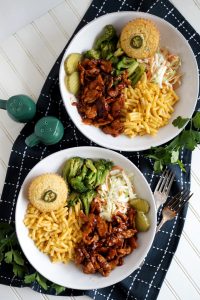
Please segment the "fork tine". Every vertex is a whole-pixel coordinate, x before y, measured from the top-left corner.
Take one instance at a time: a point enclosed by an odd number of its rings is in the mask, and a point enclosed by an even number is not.
[[[171,171],[170,170],[170,175],[167,183],[168,185],[168,186],[165,192],[166,192],[167,196],[168,195],[170,190],[175,177],[175,174]]]
[[[190,191],[186,189],[184,190],[182,190],[179,194],[178,193],[176,198],[172,198],[171,202],[172,201],[171,205],[169,204],[167,205],[171,207],[169,208],[175,211],[177,210],[180,204],[181,202],[182,204],[182,200],[183,202],[185,198],[186,200],[189,195]]]
[[[179,206],[176,210],[177,215],[183,207],[189,200],[193,195],[193,193],[189,195],[188,196],[188,197],[184,199],[183,198],[181,202],[180,202]]]
[[[166,178],[166,175],[168,171],[166,168],[165,170],[162,174],[155,188],[155,192],[156,191],[160,190],[160,188],[164,180],[165,182]]]
[[[170,170],[165,170],[162,175],[159,181],[160,185],[159,186],[157,184],[156,189],[157,187],[158,186],[158,190],[162,193],[166,193],[164,194],[168,195],[172,184],[175,176],[173,172]]]
[[[166,206],[171,207],[175,202],[176,204],[178,200],[179,200],[182,193],[182,191],[181,191],[173,197],[172,196],[171,200],[168,200],[170,201],[166,203]]]

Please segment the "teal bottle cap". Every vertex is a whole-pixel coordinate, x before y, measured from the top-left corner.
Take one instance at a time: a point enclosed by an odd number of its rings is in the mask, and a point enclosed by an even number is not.
[[[63,125],[60,120],[55,117],[49,116],[40,119],[36,124],[34,129],[34,133],[27,137],[25,141],[26,145],[32,147],[38,144],[38,143],[42,143],[46,145],[52,145],[58,143],[62,138],[64,134],[64,129]]]
[[[34,101],[29,97],[25,95],[17,95],[10,97],[7,101],[5,100],[0,100],[0,108],[7,110],[8,115],[15,121],[25,123],[33,119],[36,113],[36,105]]]

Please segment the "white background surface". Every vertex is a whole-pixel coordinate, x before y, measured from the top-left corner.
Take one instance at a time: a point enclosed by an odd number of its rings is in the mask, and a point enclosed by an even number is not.
[[[4,40],[0,45],[0,98],[6,99],[10,96],[20,93],[28,94],[36,100],[50,69],[89,5],[92,0],[62,0],[60,4],[26,26]],[[200,237],[199,233],[200,219],[200,205],[199,201],[200,189],[200,170],[199,165],[200,149],[199,147],[193,152],[192,167],[192,177],[191,188],[194,193],[190,203],[185,225],[178,248],[164,282],[157,300],[172,300],[176,299],[187,300],[196,300],[200,299],[200,278],[199,274],[200,266]],[[16,123],[9,119],[5,111],[0,111],[0,192],[2,190],[11,148],[14,141],[23,125]],[[34,292],[28,288],[16,288],[0,285],[0,299],[3,300],[44,300],[67,299],[67,297],[59,297],[43,295]],[[171,0],[174,4],[195,29],[200,33],[200,0]]]
[[[55,6],[62,2],[62,0],[43,0],[39,2],[38,0],[5,0],[0,0],[0,41],[3,41],[8,35],[12,34],[22,27],[31,22],[45,13],[50,9]],[[38,1],[40,5],[36,5]]]

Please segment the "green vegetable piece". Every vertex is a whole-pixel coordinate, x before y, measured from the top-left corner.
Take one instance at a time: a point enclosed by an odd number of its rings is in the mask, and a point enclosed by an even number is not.
[[[51,286],[51,288],[55,290],[57,296],[58,295],[62,293],[62,292],[66,290],[66,287],[61,286],[57,284],[53,283]]]
[[[86,159],[85,163],[86,167],[92,171],[92,172],[96,173],[97,171],[91,159]]]
[[[70,194],[68,198],[68,205],[69,207],[74,206],[75,206],[76,203],[80,201],[80,197],[79,193],[75,192],[74,192],[70,193]]]
[[[70,181],[71,186],[74,190],[79,192],[82,193],[88,190],[88,189],[80,179],[81,178],[76,177],[75,178],[71,178]]]
[[[139,65],[139,64],[135,59],[127,57],[123,57],[118,63],[117,66],[117,70],[119,71],[123,72],[125,68],[126,71],[127,69],[128,75],[129,76],[131,76]]]
[[[181,128],[188,122],[189,118],[183,118],[180,116],[178,117],[174,120],[173,120],[172,124],[176,127],[178,127],[180,129]]]
[[[118,48],[114,53],[113,55],[116,57],[118,57],[124,54],[124,52],[122,48]]]
[[[77,71],[78,65],[78,64],[81,60],[82,56],[80,53],[72,53],[65,59],[64,64],[64,68],[67,75],[69,75],[76,71]]]
[[[24,283],[29,284],[35,281],[36,277],[36,271],[35,273],[29,274],[24,277]]]
[[[95,49],[100,49],[100,47],[102,43],[102,42],[106,41],[110,41],[112,39],[116,36],[116,32],[114,27],[112,26],[114,25],[106,25],[104,29],[102,34],[97,39],[94,46]]]
[[[85,176],[86,178],[87,172],[88,170],[86,165],[84,164],[81,171],[80,175],[78,177],[82,180],[84,180]]]
[[[192,130],[186,130],[181,133],[179,143],[180,141],[180,145],[191,151],[193,151],[197,145],[196,137]]]
[[[62,169],[62,176],[66,182],[67,180],[69,175],[71,163],[71,159],[70,159],[66,161]]]
[[[94,59],[99,59],[100,57],[100,51],[93,49],[91,49],[89,50],[85,52],[84,51],[84,56],[85,58]]]
[[[97,174],[96,172],[94,173],[93,171],[89,171],[87,174],[86,178],[85,176],[85,181],[84,181],[86,186],[87,186],[88,189],[92,189],[96,187],[95,186]]]
[[[140,79],[143,74],[144,74],[145,70],[145,65],[143,64],[139,64],[139,65],[135,70],[131,76],[128,78],[131,80],[132,86],[136,86],[135,85]]]
[[[58,195],[54,192],[55,191],[49,190],[45,192],[42,198],[45,202],[52,202],[56,200],[57,196]]]
[[[140,35],[136,35],[131,39],[130,44],[130,46],[135,49],[137,49],[141,48],[143,44],[143,40],[141,36]]]
[[[129,201],[130,205],[138,211],[142,211],[144,213],[148,213],[150,208],[150,206],[148,202],[149,201],[143,200],[145,199],[136,198],[134,199],[132,199]]]
[[[80,88],[80,85],[79,72],[76,71],[74,72],[68,76],[67,77],[67,88],[71,94],[72,93],[73,95],[77,95],[77,94]]]
[[[90,205],[92,201],[96,195],[96,192],[93,190],[89,190],[91,191],[86,191],[88,192],[84,193],[81,195],[81,199],[83,204],[85,214],[87,215],[89,214],[90,206]]]
[[[198,111],[192,119],[193,124],[196,129],[200,129],[200,112]]]
[[[74,157],[70,159],[70,170],[68,175],[68,179],[73,178],[71,177],[75,177],[80,174],[82,167],[84,163],[84,159],[79,157]]]
[[[150,223],[148,218],[145,213],[141,211],[137,211],[136,217],[135,222],[136,220],[136,229],[140,232],[144,232],[148,230],[150,226]]]

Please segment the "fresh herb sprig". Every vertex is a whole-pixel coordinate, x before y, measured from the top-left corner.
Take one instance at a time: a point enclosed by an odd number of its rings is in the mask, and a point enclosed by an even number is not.
[[[56,284],[49,281],[37,272],[30,274],[29,273],[28,265],[22,252],[15,233],[14,227],[10,224],[1,222],[0,225],[0,268],[4,263],[8,264],[12,266],[12,270],[15,277],[23,278],[25,284],[30,284],[36,282],[45,290],[55,290],[56,294],[57,295],[64,291],[66,288],[62,286]]]
[[[200,142],[200,112],[196,112],[194,116],[191,119],[187,118],[183,118],[180,116],[175,119],[172,123],[175,127],[182,128],[188,121],[188,124],[184,130],[174,139],[167,145],[158,147],[152,147],[149,154],[146,156],[154,160],[154,172],[160,172],[167,166],[171,164],[178,164],[181,169],[185,172],[185,168],[180,158],[180,149],[186,149],[192,151],[195,149]]]

